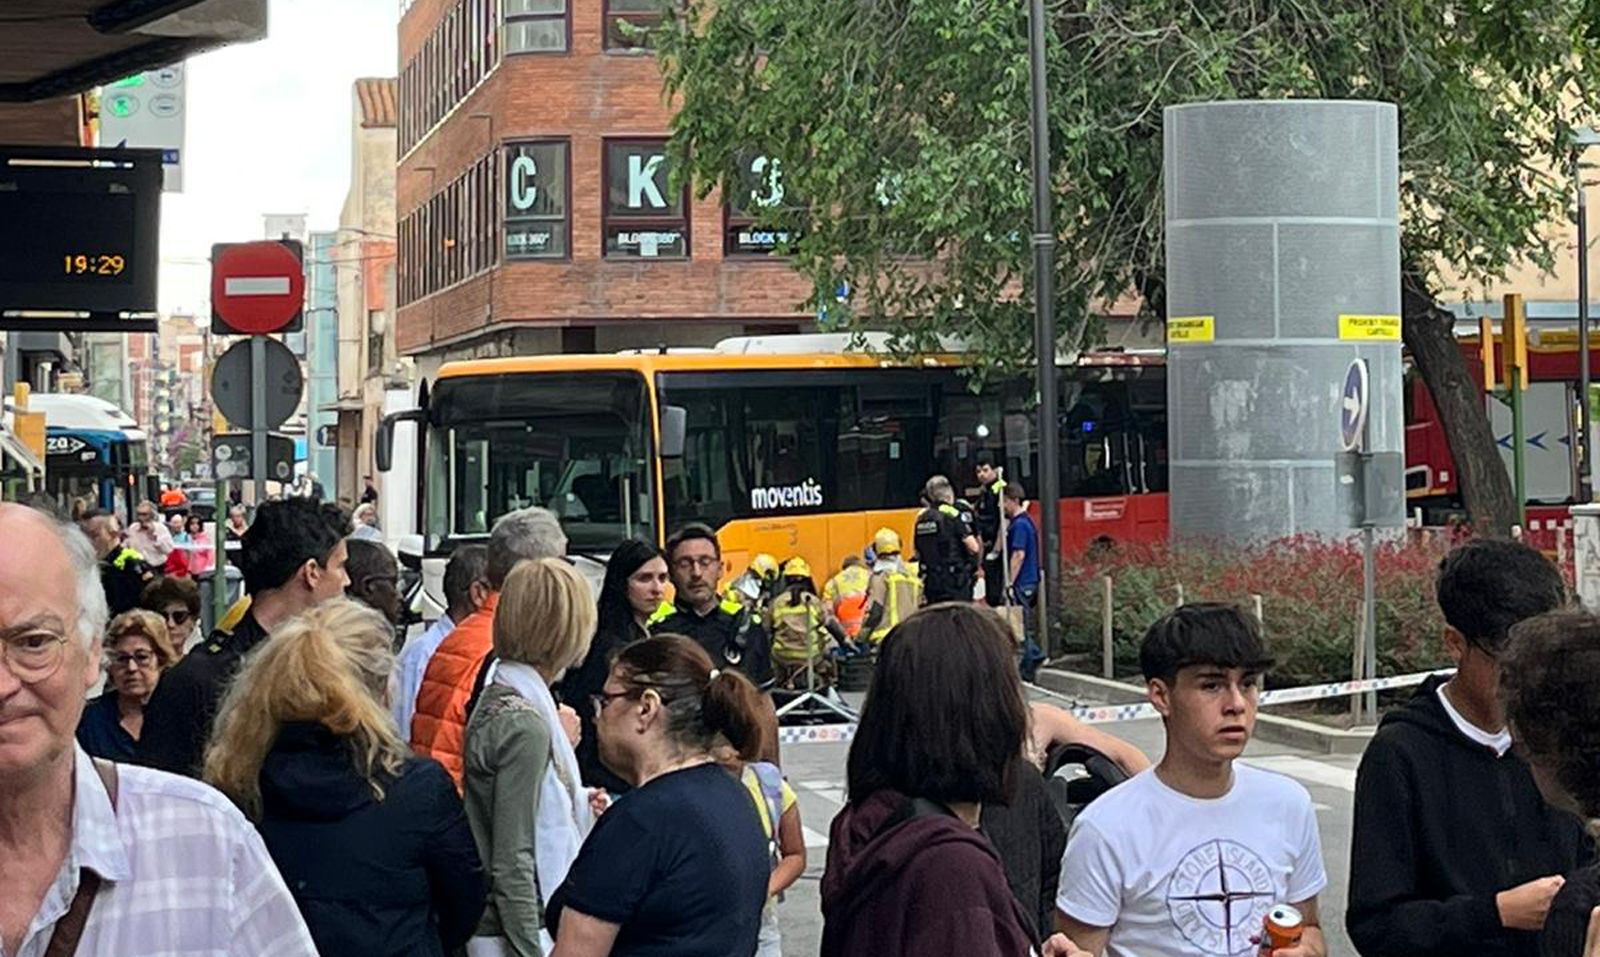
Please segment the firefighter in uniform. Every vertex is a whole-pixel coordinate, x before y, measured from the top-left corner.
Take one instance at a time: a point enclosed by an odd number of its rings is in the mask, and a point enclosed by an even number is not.
[[[1002,518],[1001,498],[1005,483],[995,465],[993,454],[986,449],[977,453],[976,476],[980,486],[980,493],[974,507],[975,526],[982,550],[986,601],[992,608],[1003,604],[1005,578],[1000,537]]]
[[[772,652],[777,686],[792,690],[810,690],[830,687],[833,682],[833,665],[827,653],[834,642],[843,642],[845,633],[818,596],[808,563],[796,556],[784,564],[781,589],[772,601],[766,624],[772,639]],[[808,663],[814,674],[814,685],[809,684],[807,675]]]
[[[915,554],[921,570],[926,600],[930,603],[945,601],[972,601],[981,546],[972,528],[970,518],[956,507],[953,487],[946,476],[936,475],[928,480],[923,494],[929,505],[917,516],[915,527]]]
[[[863,632],[875,649],[891,630],[921,605],[923,589],[922,582],[916,571],[907,566],[901,556],[902,545],[898,533],[886,527],[878,530],[874,537],[875,560],[868,588],[868,605],[863,621]]]
[[[867,605],[867,594],[872,573],[860,556],[850,555],[844,561],[842,569],[825,584],[822,595],[823,603],[839,623],[848,639],[855,640],[860,636]]]

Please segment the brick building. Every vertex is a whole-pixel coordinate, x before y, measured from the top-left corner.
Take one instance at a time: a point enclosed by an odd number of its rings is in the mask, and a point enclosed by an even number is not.
[[[399,41],[397,221],[398,253],[396,345],[428,376],[444,360],[462,357],[709,344],[724,336],[807,328],[813,317],[798,308],[811,292],[806,281],[765,249],[771,239],[747,229],[715,193],[702,201],[670,193],[663,147],[672,120],[655,58],[626,26],[650,22],[655,0],[414,0],[401,17]]]

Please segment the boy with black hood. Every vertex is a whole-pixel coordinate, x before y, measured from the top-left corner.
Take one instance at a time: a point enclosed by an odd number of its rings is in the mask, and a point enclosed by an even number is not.
[[[1513,753],[1498,694],[1501,655],[1512,625],[1565,604],[1565,589],[1559,573],[1541,554],[1523,544],[1500,540],[1474,540],[1452,551],[1441,563],[1435,592],[1447,624],[1443,641],[1459,669],[1447,682],[1437,675],[1425,682],[1404,708],[1387,714],[1365,753],[1357,774],[1346,923],[1350,937],[1362,957],[1534,957],[1538,952],[1537,935],[1565,873],[1574,870],[1586,855],[1579,819],[1545,804],[1524,761]]]

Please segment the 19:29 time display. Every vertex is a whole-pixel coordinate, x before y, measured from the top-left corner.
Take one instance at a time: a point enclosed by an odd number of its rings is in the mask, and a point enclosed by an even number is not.
[[[119,276],[126,270],[126,261],[124,255],[105,253],[69,254],[63,256],[63,273],[69,276],[95,276],[114,277]]]

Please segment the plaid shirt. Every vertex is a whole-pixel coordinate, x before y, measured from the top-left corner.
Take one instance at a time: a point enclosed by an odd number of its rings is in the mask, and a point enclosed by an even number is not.
[[[316,957],[316,949],[296,906],[254,827],[222,794],[203,784],[164,772],[119,764],[116,813],[87,753],[77,746],[71,846],[59,874],[46,893],[17,954],[0,957],[42,957],[56,922],[65,914],[78,887],[80,868],[91,868],[103,879],[78,947],[77,954],[133,955],[234,955],[256,957]]]

